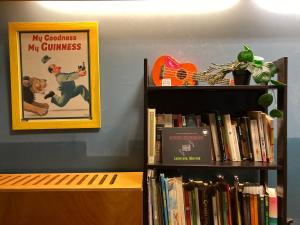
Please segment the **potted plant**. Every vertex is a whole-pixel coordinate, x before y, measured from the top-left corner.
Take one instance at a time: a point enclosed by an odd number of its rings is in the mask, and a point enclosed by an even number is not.
[[[277,72],[276,66],[271,62],[264,62],[263,58],[259,56],[254,56],[253,52],[248,46],[244,45],[244,49],[239,53],[236,60],[232,62],[225,64],[216,64],[212,63],[207,70],[200,73],[201,79],[212,85],[219,83],[224,79],[226,75],[232,72],[234,79],[234,85],[250,85],[251,76],[255,83],[261,85],[267,85],[272,84],[276,86],[283,86],[286,85],[274,79],[274,77]],[[273,100],[273,93],[266,93],[261,96],[258,100],[258,104],[266,108],[272,104]],[[277,109],[273,109],[269,112],[272,117],[282,117],[283,113]]]

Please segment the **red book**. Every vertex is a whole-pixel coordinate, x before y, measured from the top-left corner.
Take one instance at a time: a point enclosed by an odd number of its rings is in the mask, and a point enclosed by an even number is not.
[[[178,127],[183,127],[182,115],[180,114],[178,114],[177,117],[178,123]]]
[[[231,214],[232,216],[231,207],[231,197],[230,188],[228,184],[226,185],[227,191],[227,205],[228,203],[227,212],[227,217],[228,225],[232,225],[232,219]]]
[[[185,213],[186,221],[186,225],[191,225],[191,213],[189,199],[189,195],[187,190],[184,190],[184,197]]]

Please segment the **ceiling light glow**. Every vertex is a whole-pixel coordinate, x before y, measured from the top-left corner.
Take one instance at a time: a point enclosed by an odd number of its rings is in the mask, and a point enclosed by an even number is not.
[[[258,5],[261,8],[267,11],[275,13],[284,14],[300,14],[300,1],[298,0],[253,0],[257,6]]]
[[[223,11],[232,7],[237,4],[239,0],[189,0],[146,0],[142,1],[41,1],[37,3],[42,6],[49,9],[59,12],[74,14],[87,15],[93,14],[94,15],[131,15],[160,14],[165,14],[169,15],[176,14],[202,14],[214,12]]]

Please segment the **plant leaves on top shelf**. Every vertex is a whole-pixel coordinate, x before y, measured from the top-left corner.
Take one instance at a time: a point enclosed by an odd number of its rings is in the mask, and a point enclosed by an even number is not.
[[[269,114],[270,114],[270,116],[275,118],[276,116],[278,118],[283,117],[283,112],[282,111],[277,109],[272,109],[274,110],[271,110]]]
[[[275,80],[270,80],[271,83],[276,86],[279,86],[282,87],[287,85],[279,81]]]
[[[243,50],[238,54],[237,58],[239,62],[243,62],[247,63],[248,62],[252,62],[254,57],[252,50],[248,47],[249,46],[244,45],[244,50]]]
[[[277,69],[275,65],[273,64],[275,63],[270,62],[266,62],[265,65],[269,70],[270,73],[273,78],[277,72]]]
[[[273,97],[272,94],[268,93],[264,93],[266,94],[261,95],[258,100],[258,104],[263,107],[266,108],[271,105],[273,101]]]

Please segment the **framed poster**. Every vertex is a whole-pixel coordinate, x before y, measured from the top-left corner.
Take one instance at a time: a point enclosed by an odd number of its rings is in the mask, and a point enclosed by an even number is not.
[[[77,23],[9,23],[9,37],[10,59],[12,111],[12,130],[47,129],[101,128],[100,119],[100,83],[98,43],[98,24],[95,22],[79,22]]]

